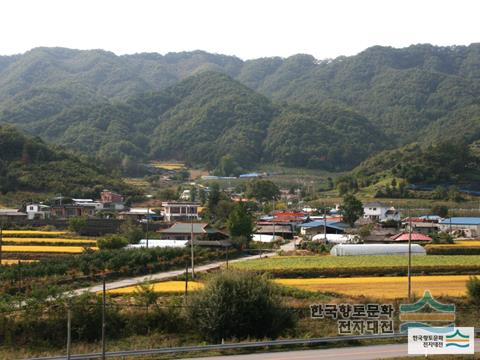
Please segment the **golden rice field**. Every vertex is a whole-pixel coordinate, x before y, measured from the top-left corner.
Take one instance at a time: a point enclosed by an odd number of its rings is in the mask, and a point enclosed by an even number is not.
[[[275,279],[274,282],[281,285],[293,287],[308,291],[337,293],[349,296],[363,296],[382,299],[397,299],[406,297],[408,289],[407,277],[393,277],[370,277],[348,278],[323,278],[301,279]],[[415,295],[422,296],[425,290],[429,290],[434,296],[445,296],[461,297],[466,295],[466,282],[470,277],[467,275],[454,275],[450,276],[412,276],[412,288]]]
[[[8,237],[3,239],[4,243],[42,243],[64,243],[92,245],[96,245],[96,239],[82,239],[60,238],[30,238],[26,237],[18,238],[12,237]]]
[[[27,260],[9,259],[3,259],[2,258],[1,265],[15,265],[21,263],[27,263],[38,262],[38,260]]]
[[[14,245],[5,245],[1,247],[4,252],[27,253],[82,253],[86,247],[76,246],[28,246],[18,245],[20,246]],[[87,247],[88,249],[93,250],[98,250],[98,247]]]
[[[174,293],[183,292],[185,289],[185,281],[166,281],[152,284],[153,290],[160,293]],[[112,295],[125,295],[134,293],[140,289],[138,286],[132,286],[123,288],[108,290],[108,293]],[[188,283],[188,290],[190,291],[197,290],[203,288],[203,283],[190,281]]]
[[[185,169],[185,164],[181,163],[168,163],[156,162],[152,162],[151,165],[156,168],[160,169],[171,170],[180,170]]]
[[[140,178],[124,178],[123,181],[129,185],[141,187],[144,187],[149,186],[149,182],[147,180]]]
[[[61,236],[67,234],[67,232],[65,231],[50,231],[30,230],[3,230],[2,233],[3,236],[14,235],[19,235],[17,236],[24,235],[50,235],[53,237]]]

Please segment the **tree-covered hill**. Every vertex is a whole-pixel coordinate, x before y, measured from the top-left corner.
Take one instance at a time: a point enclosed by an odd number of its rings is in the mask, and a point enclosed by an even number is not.
[[[45,139],[96,157],[113,168],[128,165],[131,161],[164,160],[179,160],[194,164],[215,168],[223,157],[228,157],[240,168],[250,168],[262,162],[272,161],[290,166],[301,166],[337,170],[350,168],[377,151],[387,146],[385,135],[374,127],[365,117],[336,105],[322,104],[311,107],[278,105],[224,74],[206,71],[190,77],[160,92],[145,93],[134,97],[124,102],[106,102],[84,106],[76,106],[59,114],[30,124],[28,129]]]
[[[480,139],[480,43],[467,46],[438,47],[429,45],[416,45],[400,49],[376,46],[353,56],[320,61],[309,55],[301,54],[285,58],[274,57],[243,61],[235,57],[196,51],[162,55],[150,53],[118,56],[110,52],[99,50],[84,51],[59,48],[38,48],[21,55],[0,57],[0,123],[11,123],[45,139],[95,155],[112,163],[131,159],[174,158],[215,166],[227,153],[246,166],[262,161],[274,161],[294,166],[307,166],[333,169],[353,167],[372,153],[416,142],[426,145],[443,141],[463,139],[468,145]],[[225,77],[213,73],[224,73]]]
[[[86,158],[82,159],[63,150],[49,146],[37,137],[27,137],[11,126],[0,126],[0,193],[19,191],[43,192],[82,197],[98,196],[99,192],[106,188],[128,193],[132,190],[114,175],[107,173]]]

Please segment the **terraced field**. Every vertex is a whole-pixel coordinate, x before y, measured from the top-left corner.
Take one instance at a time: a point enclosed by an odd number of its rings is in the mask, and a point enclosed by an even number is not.
[[[43,258],[60,254],[75,254],[82,253],[85,249],[98,250],[96,246],[96,239],[91,239],[75,237],[65,231],[22,230],[2,230],[2,248],[4,260],[1,264],[14,264],[20,261],[24,262],[37,260]]]

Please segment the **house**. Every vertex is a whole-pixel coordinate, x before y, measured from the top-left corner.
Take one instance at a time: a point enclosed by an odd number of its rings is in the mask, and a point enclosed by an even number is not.
[[[480,235],[480,217],[452,217],[450,218],[446,218],[439,222],[440,230],[446,232],[453,232],[457,231],[463,233],[467,236],[471,237],[475,237]]]
[[[50,218],[51,214],[51,211],[50,206],[45,205],[40,203],[33,203],[26,205],[26,211],[28,220],[40,219],[44,220]]]
[[[124,209],[125,208],[124,203],[124,197],[121,195],[116,193],[109,190],[103,190],[100,195],[100,203],[102,203],[104,209],[119,210],[119,211]]]
[[[438,219],[427,217],[412,217],[410,218],[406,218],[402,220],[403,225],[404,225],[406,230],[409,231],[411,226],[412,232],[416,232],[421,233],[426,235],[433,234],[437,233],[440,228],[438,221],[442,219]]]
[[[155,220],[159,217],[158,216],[152,209],[148,208],[131,208],[127,211],[123,211],[118,214],[118,219],[125,220],[141,221],[145,221],[148,217],[149,220]]]
[[[0,221],[6,221],[20,219],[25,219],[27,218],[27,214],[23,212],[21,212],[17,209],[7,208],[0,208]]]
[[[94,207],[96,211],[100,211],[103,210],[103,205],[102,203],[98,201],[94,201],[93,199],[76,199],[72,198],[73,204],[80,206],[92,207]]]
[[[402,232],[390,237],[389,240],[396,243],[407,242],[411,239],[411,242],[420,243],[432,242],[432,238],[426,235],[416,232],[412,232],[411,234],[408,232]]]
[[[176,240],[190,240],[193,234],[194,239],[199,241],[216,240],[224,240],[229,238],[228,235],[212,227],[207,223],[175,223],[169,228],[158,231],[163,239]]]
[[[363,208],[364,212],[363,218],[367,220],[383,222],[392,220],[393,221],[400,221],[400,213],[395,207],[384,204],[377,202],[368,203],[364,204]]]
[[[171,201],[169,202],[162,202],[163,209],[162,214],[164,216],[164,220],[168,222],[184,221],[191,220],[199,220],[198,209],[200,205],[198,203],[190,202],[185,202]]]
[[[283,237],[285,239],[293,239],[294,233],[293,228],[291,224],[279,224],[267,222],[257,222],[257,226],[255,232],[256,234],[261,235],[271,235],[276,237],[279,236]]]
[[[348,227],[347,224],[337,220],[332,220],[326,219],[328,220],[317,220],[306,223],[300,225],[300,234],[306,239],[312,239],[315,235],[324,233],[326,227],[326,234],[343,234]]]

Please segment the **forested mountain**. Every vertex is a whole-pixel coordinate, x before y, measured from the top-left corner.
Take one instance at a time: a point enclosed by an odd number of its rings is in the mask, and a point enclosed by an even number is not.
[[[423,147],[441,140],[463,140],[468,144],[480,140],[480,43],[467,46],[437,47],[429,45],[416,45],[401,49],[375,46],[355,56],[320,61],[309,55],[300,54],[287,58],[274,57],[243,61],[238,58],[199,51],[167,54],[140,54],[119,56],[102,50],[83,51],[58,48],[38,48],[21,55],[0,57],[0,121],[14,124],[46,139],[95,155],[112,163],[130,159],[173,158],[215,166],[221,157],[228,154],[247,167],[261,161],[274,161],[288,165],[338,169],[353,167],[372,153],[418,141]],[[209,69],[228,76],[215,75]]]
[[[70,154],[60,149],[51,147],[38,138],[28,137],[22,134],[10,126],[0,126],[0,194],[15,191],[48,192],[80,197],[87,196],[98,196],[99,192],[106,188],[127,193],[131,190],[127,185],[93,164],[89,161]]]

